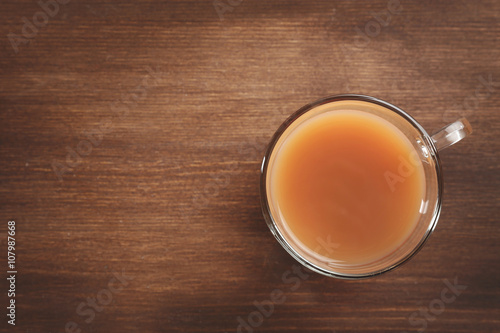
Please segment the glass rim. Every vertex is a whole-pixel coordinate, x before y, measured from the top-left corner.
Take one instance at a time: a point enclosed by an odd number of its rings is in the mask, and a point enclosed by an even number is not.
[[[285,250],[297,261],[307,268],[318,273],[331,277],[354,280],[367,278],[376,276],[392,270],[406,263],[418,253],[431,235],[437,224],[441,212],[443,189],[444,185],[441,166],[438,151],[431,136],[427,132],[416,120],[402,109],[392,104],[377,98],[365,95],[355,94],[339,94],[322,98],[305,105],[290,115],[280,126],[273,135],[267,148],[261,166],[260,191],[261,207],[266,223],[274,236]],[[303,115],[321,105],[344,100],[363,101],[379,105],[391,111],[404,118],[408,123],[414,127],[425,140],[425,145],[429,150],[431,156],[435,164],[435,170],[437,182],[436,205],[430,221],[423,236],[417,245],[407,254],[391,265],[375,271],[367,273],[343,273],[317,266],[308,260],[295,249],[283,235],[272,215],[267,193],[267,186],[268,170],[270,158],[278,141],[291,124]]]

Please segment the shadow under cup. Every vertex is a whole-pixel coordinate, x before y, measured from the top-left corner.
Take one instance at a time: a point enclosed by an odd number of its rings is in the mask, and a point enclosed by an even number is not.
[[[402,264],[414,255],[423,245],[437,224],[441,208],[441,201],[443,189],[442,174],[438,153],[436,137],[439,133],[431,137],[413,118],[400,109],[386,102],[371,97],[359,95],[338,95],[319,100],[303,107],[287,119],[280,127],[274,135],[265,154],[261,170],[261,198],[264,217],[272,233],[290,255],[306,267],[321,274],[333,277],[350,279],[363,278],[377,275],[390,270]],[[425,186],[418,218],[413,230],[402,244],[381,257],[360,263],[353,263],[335,260],[320,254],[305,245],[296,237],[283,219],[273,200],[270,175],[280,149],[291,133],[299,126],[309,119],[328,112],[352,110],[365,112],[383,119],[395,126],[410,141],[416,154],[411,158],[420,160],[423,168]]]

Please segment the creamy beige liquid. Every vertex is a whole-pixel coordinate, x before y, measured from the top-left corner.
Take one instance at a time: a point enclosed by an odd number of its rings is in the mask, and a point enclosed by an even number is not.
[[[284,222],[300,242],[311,250],[336,261],[354,263],[361,263],[380,258],[391,253],[407,238],[416,225],[424,192],[424,173],[421,163],[411,163],[412,169],[401,174],[401,163],[413,161],[410,156],[416,152],[408,139],[393,125],[383,119],[362,111],[335,111],[325,113],[307,120],[291,133],[278,152],[271,171],[271,185],[272,199]]]

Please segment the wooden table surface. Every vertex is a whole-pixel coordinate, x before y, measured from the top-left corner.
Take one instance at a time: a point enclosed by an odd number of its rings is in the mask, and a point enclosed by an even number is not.
[[[0,3],[0,157],[0,220],[2,259],[1,332],[418,332],[500,332],[499,154],[500,54],[500,1],[258,1],[240,0],[174,1],[99,1],[7,0]],[[439,225],[422,251],[406,265],[381,277],[360,281],[337,280],[302,270],[274,239],[262,217],[259,199],[259,167],[266,144],[281,122],[302,105],[328,95],[349,92],[370,95],[392,102],[414,116],[430,133],[461,116],[468,117],[474,130],[472,136],[441,154],[445,181],[444,203]],[[7,242],[8,221],[15,221],[15,296],[9,297]],[[15,326],[7,323],[6,308],[15,299]],[[269,302],[277,293],[283,297],[275,304]]]

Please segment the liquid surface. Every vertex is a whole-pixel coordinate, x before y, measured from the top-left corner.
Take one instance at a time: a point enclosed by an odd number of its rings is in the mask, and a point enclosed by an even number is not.
[[[335,111],[322,114],[307,120],[293,131],[280,147],[271,169],[271,198],[283,221],[299,241],[310,250],[339,262],[362,263],[377,259],[389,254],[404,242],[416,225],[424,191],[424,174],[422,166],[411,143],[396,127],[384,120],[368,113],[359,111]]]

